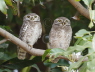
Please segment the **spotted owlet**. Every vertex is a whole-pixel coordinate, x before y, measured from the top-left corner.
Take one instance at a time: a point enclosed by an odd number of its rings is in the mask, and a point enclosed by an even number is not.
[[[65,17],[60,17],[56,19],[55,19],[50,32],[49,37],[49,44],[50,48],[62,48],[60,49],[66,50],[69,46],[71,40],[72,34],[72,29],[70,24],[70,20]],[[59,59],[57,57],[56,59],[51,62],[57,63]]]
[[[28,44],[29,48],[32,48],[35,43],[36,41],[37,43],[38,38],[42,37],[41,36],[42,30],[41,21],[40,23],[40,18],[37,14],[33,13],[30,13],[26,15],[23,17],[23,24],[20,30],[19,38],[24,42]],[[18,48],[18,59],[23,59],[21,60],[25,59],[26,55],[26,51],[21,48]]]

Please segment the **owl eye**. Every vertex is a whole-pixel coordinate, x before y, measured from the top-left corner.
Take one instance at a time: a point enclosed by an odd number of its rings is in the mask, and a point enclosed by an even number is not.
[[[30,18],[30,16],[27,16],[27,18]]]
[[[61,20],[58,20],[58,22],[61,22]]]
[[[37,18],[37,16],[33,16],[36,18]]]
[[[68,22],[68,20],[65,20],[65,22]]]

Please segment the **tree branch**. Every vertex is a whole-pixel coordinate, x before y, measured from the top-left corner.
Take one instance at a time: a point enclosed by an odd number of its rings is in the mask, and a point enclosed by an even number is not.
[[[29,49],[28,45],[22,41],[18,38],[11,34],[5,30],[1,28],[0,29],[0,35],[4,37],[8,40],[15,44],[21,48],[22,48],[30,54],[36,56],[42,56],[44,54],[45,50],[33,48]],[[59,56],[58,58],[68,60],[69,62],[69,59],[63,56]],[[79,59],[78,60],[75,56],[74,58],[77,62]],[[86,59],[83,61],[87,61],[87,59]],[[48,54],[47,57],[49,57]]]
[[[45,50],[38,49],[32,48],[31,47],[31,51],[29,48],[27,44],[22,41],[18,38],[8,32],[1,28],[0,29],[0,35],[4,37],[8,40],[20,47],[22,48],[28,52],[33,55],[40,56],[42,56],[43,55]]]
[[[21,48],[22,48],[30,54],[36,56],[42,56],[44,54],[45,50],[33,48],[29,49],[28,45],[22,41],[18,38],[11,34],[5,30],[1,28],[0,29],[0,35],[4,37],[8,40],[15,44]],[[66,60],[70,60],[68,58],[61,56],[62,57],[58,57]],[[49,57],[48,55],[47,57]]]
[[[78,12],[87,18],[90,19],[89,12],[89,10],[83,7],[78,1],[72,0],[68,0],[77,10]]]

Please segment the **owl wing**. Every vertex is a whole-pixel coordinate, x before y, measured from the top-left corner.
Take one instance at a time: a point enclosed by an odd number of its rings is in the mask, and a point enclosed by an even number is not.
[[[39,29],[39,38],[41,38],[42,32],[42,26],[40,22]]]
[[[50,46],[48,47],[53,48],[57,48],[58,47],[57,44],[58,46],[58,41],[56,39],[56,31],[52,28],[49,34],[49,44]]]
[[[24,36],[29,26],[26,22],[24,22],[20,30],[19,38],[23,41],[26,42],[26,37]],[[25,59],[26,55],[26,51],[21,48],[18,47],[18,59],[23,59],[21,60]]]
[[[60,42],[56,41],[56,36],[55,38],[56,34],[56,32],[52,27],[51,30],[49,34],[49,48],[59,48],[58,45],[58,44]],[[59,58],[55,58],[54,60],[51,60],[51,62],[56,63],[59,61]],[[53,57],[52,56],[52,58],[53,58]]]
[[[26,22],[24,22],[20,30],[19,39],[21,39],[23,41],[26,39],[24,37],[26,36],[24,36],[26,32],[29,27],[29,23],[28,25]],[[25,40],[25,42],[26,42],[26,41]]]

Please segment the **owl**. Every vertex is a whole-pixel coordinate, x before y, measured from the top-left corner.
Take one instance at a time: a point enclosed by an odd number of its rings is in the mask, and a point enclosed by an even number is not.
[[[55,19],[50,32],[49,35],[49,44],[50,48],[60,48],[64,50],[67,50],[68,46],[69,47],[72,36],[72,29],[70,24],[70,20],[65,17],[57,17],[59,18]],[[57,57],[56,59],[51,62],[57,63],[59,59]]]
[[[30,50],[37,41],[38,39],[39,38],[41,37],[42,30],[41,21],[40,23],[40,18],[37,14],[33,13],[30,13],[26,15],[23,17],[23,22],[22,26],[20,30],[19,38],[24,42],[27,43],[27,44],[29,47]],[[26,55],[26,51],[21,48],[18,48],[18,59],[23,59],[21,60],[25,59]]]

